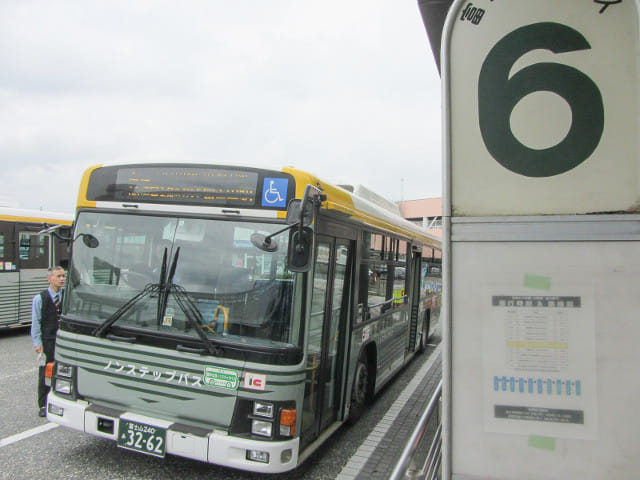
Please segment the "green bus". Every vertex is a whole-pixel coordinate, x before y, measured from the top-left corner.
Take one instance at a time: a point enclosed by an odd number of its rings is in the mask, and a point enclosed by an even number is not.
[[[427,343],[430,322],[439,315],[441,284],[441,241],[407,221],[370,191],[332,185],[306,172],[287,167],[280,171],[230,166],[173,163],[96,166],[86,171],[80,188],[72,250],[47,411],[49,421],[117,442],[119,447],[161,457],[171,454],[244,470],[269,473],[285,472],[298,466],[344,422],[357,420],[374,394]]]

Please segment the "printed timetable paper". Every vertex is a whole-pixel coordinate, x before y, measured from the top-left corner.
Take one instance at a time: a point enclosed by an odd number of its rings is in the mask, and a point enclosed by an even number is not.
[[[597,434],[597,413],[595,358],[595,327],[592,288],[556,288],[552,291],[539,292],[529,288],[514,292],[512,286],[485,288],[482,311],[483,323],[484,424],[487,431],[502,433],[534,434],[560,438],[596,439]]]

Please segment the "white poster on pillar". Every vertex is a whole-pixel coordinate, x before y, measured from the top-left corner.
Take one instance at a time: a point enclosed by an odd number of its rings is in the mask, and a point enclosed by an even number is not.
[[[597,409],[595,325],[593,287],[589,285],[554,285],[552,289],[545,289],[545,279],[529,276],[531,286],[514,289],[511,284],[484,286],[482,298],[484,416],[485,431],[490,432],[547,436],[557,438],[596,439],[598,432]]]

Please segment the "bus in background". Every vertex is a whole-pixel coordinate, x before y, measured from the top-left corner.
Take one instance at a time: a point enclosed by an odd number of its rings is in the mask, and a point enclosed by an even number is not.
[[[0,207],[0,328],[25,326],[31,324],[31,305],[33,297],[48,286],[47,277],[47,268],[56,265],[67,266],[69,256],[68,245],[61,237],[68,236],[72,223],[72,215],[34,210]]]
[[[375,394],[427,343],[429,324],[440,312],[441,241],[404,219],[372,193],[332,185],[292,167],[280,171],[229,166],[174,163],[95,166],[85,172],[80,189],[73,236],[74,240],[46,415],[50,421],[117,442],[118,447],[160,457],[172,454],[230,467],[265,473],[287,472],[300,464],[344,422],[357,420]]]

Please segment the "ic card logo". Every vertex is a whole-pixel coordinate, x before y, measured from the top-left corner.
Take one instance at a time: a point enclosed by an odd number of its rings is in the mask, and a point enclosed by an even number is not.
[[[244,376],[244,385],[243,385],[245,389],[250,389],[254,390],[265,391],[267,382],[267,376],[263,374],[253,373],[246,372]]]

